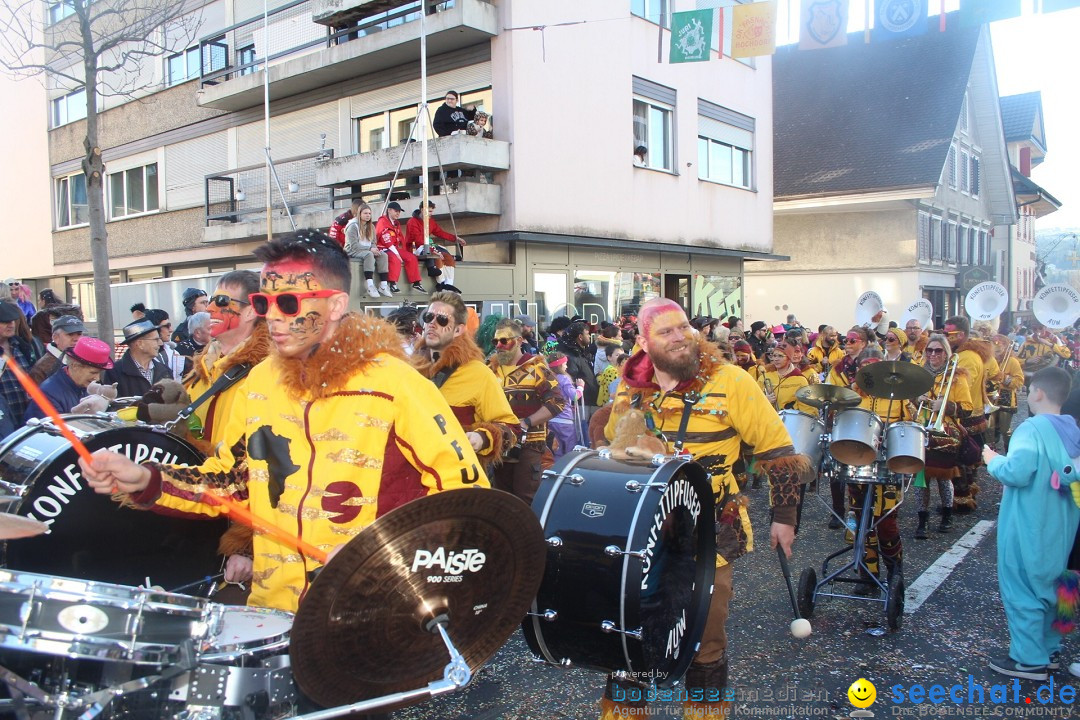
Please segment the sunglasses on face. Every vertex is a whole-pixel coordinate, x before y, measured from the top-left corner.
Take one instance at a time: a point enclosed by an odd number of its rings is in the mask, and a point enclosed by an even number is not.
[[[223,294],[218,294],[209,298],[210,303],[220,308],[225,308],[234,302],[238,304],[246,305],[251,304],[247,301],[231,297]]]
[[[501,347],[508,347],[513,345],[519,338],[513,337],[508,338],[495,338],[495,345]]]
[[[952,331],[946,331],[944,334],[948,337],[953,337],[962,333],[962,331],[956,330]]]
[[[886,338],[887,342],[898,342],[898,338],[894,336],[891,335]]]
[[[284,292],[277,294],[255,293],[249,295],[250,304],[257,315],[266,316],[271,306],[276,305],[279,311],[286,316],[294,316],[299,313],[302,300],[312,298],[329,298],[340,291],[327,289],[318,291],[300,292]]]
[[[437,321],[438,325],[445,328],[450,324],[450,319],[447,315],[432,313],[434,312],[426,312],[422,317],[423,323],[426,325]]]
[[[942,354],[946,351],[941,348],[927,348],[925,352],[928,354]]]
[[[846,343],[856,343],[860,341],[862,339],[858,336],[849,336],[845,339]]]

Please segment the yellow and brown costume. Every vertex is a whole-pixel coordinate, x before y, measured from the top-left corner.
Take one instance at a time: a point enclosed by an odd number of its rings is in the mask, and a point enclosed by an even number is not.
[[[498,380],[484,363],[483,353],[468,333],[455,338],[434,360],[430,350],[423,346],[423,339],[419,341],[411,359],[412,363],[422,375],[432,380],[439,379],[438,387],[466,432],[475,432],[484,438],[484,446],[477,454],[484,463],[500,463],[505,448],[516,441],[515,431],[518,426],[518,420],[510,406]]]
[[[903,352],[908,354],[913,364],[924,365],[925,355],[925,349],[929,340],[929,335],[925,330],[916,338],[910,339],[907,345],[903,348]]]
[[[816,409],[798,400],[795,395],[797,391],[812,384],[810,379],[796,367],[791,367],[789,373],[781,377],[774,365],[770,364],[762,366],[757,380],[759,385],[764,393],[768,394],[770,386],[775,396],[774,409],[778,411],[786,409],[794,409],[814,416],[818,415]]]
[[[444,397],[404,361],[398,334],[383,320],[363,315],[349,315],[342,319],[335,335],[306,359],[271,356],[251,370],[228,418],[219,452],[197,468],[150,464],[151,482],[143,492],[129,498],[133,504],[167,514],[213,516],[220,514],[220,506],[202,502],[207,491],[226,494],[287,533],[328,551],[348,541],[380,516],[405,503],[434,492],[465,487],[489,487],[486,476]],[[251,605],[296,611],[319,564],[261,533],[255,535]]]
[[[954,438],[960,438],[964,432],[960,429],[960,418],[970,416],[973,410],[973,406],[968,379],[964,370],[958,367],[949,390],[942,423],[943,427],[941,432]],[[961,474],[954,457],[951,465],[941,465],[933,462],[932,456],[928,455],[928,462],[924,470],[926,477],[933,479],[953,479]],[[950,362],[935,377],[934,383],[927,394],[932,402],[943,395],[948,384]],[[924,407],[916,421],[926,425],[932,416],[936,417],[929,407]],[[929,441],[934,444],[934,438]]]
[[[845,353],[841,346],[837,343],[827,351],[822,342],[822,336],[819,335],[814,344],[807,353],[807,359],[818,373],[825,372],[825,366],[827,365],[830,371],[846,357]]]

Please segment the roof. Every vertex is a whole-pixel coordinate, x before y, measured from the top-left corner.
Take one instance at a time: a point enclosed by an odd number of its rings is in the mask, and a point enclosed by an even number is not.
[[[1000,97],[1000,106],[1006,142],[1029,140],[1035,133],[1035,124],[1037,120],[1041,124],[1041,92],[1037,91],[1016,95]]]
[[[1010,167],[1011,177],[1013,183],[1018,204],[1030,207],[1034,212],[1036,217],[1043,217],[1059,209],[1063,204],[1047,191],[1028,177],[1025,177],[1016,167]]]
[[[798,51],[794,46],[777,50],[773,65],[774,131],[774,195],[777,199],[851,194],[937,185],[940,180],[951,140],[955,133],[979,38],[979,28],[963,28],[955,21],[944,34],[933,29],[919,37],[865,44],[861,32],[849,34],[847,46],[813,51]]]

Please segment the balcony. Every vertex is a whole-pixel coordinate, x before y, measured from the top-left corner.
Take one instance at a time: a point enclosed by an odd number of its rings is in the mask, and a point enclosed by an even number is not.
[[[498,33],[497,9],[487,0],[418,0],[394,9],[349,19],[344,27],[327,28],[314,22],[314,12],[325,17],[326,0],[297,0],[269,13],[269,42],[263,39],[262,16],[247,20],[201,40],[202,57],[221,57],[212,51],[219,46],[236,48],[223,67],[203,73],[197,99],[198,105],[231,112],[259,105],[263,100],[263,68],[268,51],[270,96],[276,99],[335,84],[420,60],[419,18],[421,5],[428,8],[426,24],[429,57],[487,42]],[[360,10],[378,10],[386,4],[360,5]]]
[[[400,164],[399,177],[417,176],[422,171],[420,142],[412,142],[408,146],[402,159],[402,145],[394,147],[336,158],[320,163],[315,174],[315,184],[324,187],[346,187],[392,180]],[[429,143],[429,167],[438,168],[437,162],[440,158],[443,168],[448,171],[458,170],[488,172],[486,173],[509,170],[509,142],[461,134],[435,139]]]

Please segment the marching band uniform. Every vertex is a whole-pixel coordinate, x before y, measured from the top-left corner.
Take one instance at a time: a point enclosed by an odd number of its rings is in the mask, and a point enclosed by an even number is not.
[[[227,371],[241,364],[247,364],[252,367],[263,361],[270,353],[270,337],[265,322],[260,319],[254,325],[252,334],[226,355],[221,355],[220,347],[216,339],[207,344],[203,351],[194,358],[192,372],[184,379],[191,398],[196,399],[208,390]],[[213,453],[218,443],[223,440],[223,432],[229,418],[233,417],[237,401],[242,392],[243,381],[235,383],[214,395],[195,408],[195,416],[199,418],[202,428],[202,438],[209,446],[209,453]]]
[[[981,436],[988,426],[985,410],[988,400],[986,389],[986,364],[994,356],[989,342],[974,338],[969,338],[957,349],[958,361],[958,376],[961,369],[968,383],[972,406],[971,415],[962,419],[961,423],[969,434],[974,434],[981,441]],[[962,466],[960,475],[954,479],[954,508],[965,511],[975,510],[976,504],[975,498],[980,488],[975,481],[981,460],[974,465]]]
[[[807,377],[793,365],[789,366],[790,370],[785,376],[780,376],[774,365],[770,364],[762,367],[757,380],[762,392],[768,395],[767,387],[771,387],[776,399],[771,403],[775,410],[795,409],[813,416],[817,415],[816,409],[798,400],[795,395],[798,390],[811,384]]]
[[[835,367],[845,356],[844,350],[839,343],[835,343],[833,347],[827,350],[822,343],[823,339],[820,334],[814,344],[807,353],[807,359],[815,368],[818,373],[822,373],[826,372],[825,367],[827,364],[829,370]]]
[[[1006,454],[1012,433],[1012,420],[1017,408],[1017,398],[1018,388],[1024,384],[1025,376],[1019,360],[1015,355],[1010,355],[1004,364],[1000,366],[999,371],[989,380],[998,394],[996,403],[999,409],[993,414],[993,438],[995,443],[999,437],[1003,439]],[[1000,340],[995,343],[995,353],[1000,347],[1002,358],[1011,342],[1006,336],[999,336]]]
[[[957,367],[947,398],[941,434],[931,432],[927,450],[923,485],[915,484],[916,502],[919,523],[915,535],[917,539],[926,539],[926,527],[929,517],[930,493],[929,487],[932,480],[937,482],[942,515],[937,532],[946,532],[952,529],[951,520],[954,501],[954,489],[953,480],[961,475],[957,460],[963,431],[960,426],[960,418],[969,416],[973,408],[968,379],[965,371]],[[926,395],[927,404],[918,420],[921,424],[936,413],[929,408],[930,403],[944,394],[951,365],[951,356],[940,370],[935,371],[925,364],[924,368],[935,375],[934,384]]]
[[[904,347],[903,351],[910,356],[911,362],[918,365],[924,365],[924,353],[930,334],[924,331],[915,338],[909,338],[908,344]]]

